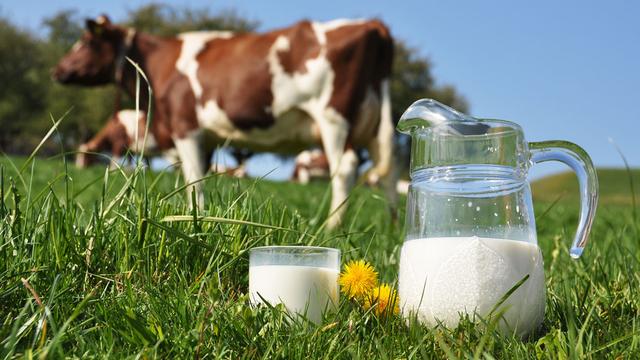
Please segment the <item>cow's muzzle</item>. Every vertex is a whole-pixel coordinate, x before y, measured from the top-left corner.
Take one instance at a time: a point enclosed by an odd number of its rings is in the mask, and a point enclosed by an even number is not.
[[[53,80],[58,82],[64,84],[69,82],[71,78],[71,74],[67,71],[65,71],[62,67],[58,66],[51,69],[50,73]]]

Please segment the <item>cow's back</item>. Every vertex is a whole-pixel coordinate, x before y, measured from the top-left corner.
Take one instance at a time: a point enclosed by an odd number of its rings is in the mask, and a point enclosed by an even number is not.
[[[380,82],[391,73],[392,41],[386,27],[378,20],[338,20],[325,23],[303,21],[289,27],[261,34],[252,33],[220,36],[214,36],[205,42],[206,36],[195,34],[198,50],[176,67],[190,78],[196,104],[196,115],[199,126],[210,129],[220,140],[230,139],[233,144],[261,150],[281,152],[294,152],[320,141],[316,124],[324,111],[330,110],[339,114],[352,126],[363,118],[358,116],[368,91],[379,96]],[[376,116],[363,126],[370,128],[366,137],[373,136],[377,122]],[[193,45],[189,45],[190,36],[182,36],[183,50],[193,51]]]

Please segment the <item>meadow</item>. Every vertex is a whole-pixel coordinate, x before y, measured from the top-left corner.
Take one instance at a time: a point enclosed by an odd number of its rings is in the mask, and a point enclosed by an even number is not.
[[[351,196],[344,225],[331,233],[323,229],[330,198],[329,185],[321,182],[306,186],[255,179],[240,180],[213,174],[205,180],[207,207],[202,213],[189,210],[179,171],[150,172],[142,168],[109,171],[99,166],[79,171],[61,157],[31,160],[4,156],[0,160],[0,357],[5,358],[263,358],[310,359],[363,358],[367,359],[452,358],[638,358],[640,354],[640,247],[640,222],[633,204],[606,201],[599,207],[590,242],[581,260],[571,260],[567,251],[577,223],[578,212],[574,203],[546,194],[535,203],[539,242],[544,255],[547,290],[546,315],[541,329],[525,340],[498,334],[490,324],[474,324],[466,320],[456,329],[431,329],[393,317],[380,317],[343,298],[336,312],[327,315],[322,325],[290,320],[280,307],[254,308],[248,305],[248,248],[261,245],[294,244],[329,246],[341,249],[343,263],[352,259],[365,259],[375,266],[384,282],[397,282],[399,253],[403,238],[404,199],[400,203],[399,221],[394,221],[386,209],[386,202],[379,191],[359,186]],[[628,186],[628,181],[612,184],[601,180],[601,188]],[[188,215],[171,222],[173,215]]]

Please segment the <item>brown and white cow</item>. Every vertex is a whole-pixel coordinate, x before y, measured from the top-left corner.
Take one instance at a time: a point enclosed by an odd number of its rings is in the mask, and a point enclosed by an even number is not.
[[[129,151],[133,154],[142,154],[145,156],[153,156],[162,155],[171,165],[179,161],[176,151],[173,147],[161,150],[159,149],[153,133],[149,132],[145,140],[146,120],[146,114],[144,111],[126,110],[122,110],[117,112],[107,121],[105,125],[95,136],[85,143],[80,145],[76,157],[76,166],[80,168],[86,167],[92,163],[96,153],[103,151],[110,151],[112,156],[111,163],[113,165],[119,163],[123,156]]]
[[[373,176],[379,178],[387,190],[390,203],[396,205],[393,152],[393,125],[391,117],[389,86],[393,53],[393,41],[386,26],[378,20],[337,20],[322,23],[303,21],[288,27],[264,33],[192,32],[166,39],[112,24],[104,15],[95,20],[87,20],[87,31],[54,70],[53,77],[63,83],[93,86],[115,82],[133,96],[135,92],[135,73],[133,67],[125,65],[125,56],[138,63],[147,76],[153,90],[153,118],[151,130],[160,148],[173,141],[178,152],[185,178],[198,191],[200,206],[203,200],[198,180],[203,176],[209,159],[205,155],[217,144],[227,141],[233,146],[252,150],[294,154],[313,146],[322,146],[328,158],[331,170],[332,199],[329,227],[337,226],[344,211],[343,205],[354,182],[358,163],[355,149],[367,148],[374,163]],[[146,106],[147,99],[142,98],[142,108]]]

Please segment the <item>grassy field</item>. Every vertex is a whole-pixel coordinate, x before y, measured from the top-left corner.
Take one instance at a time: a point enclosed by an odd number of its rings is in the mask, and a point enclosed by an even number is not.
[[[636,169],[628,171],[624,169],[612,169],[604,168],[597,171],[600,184],[601,183],[599,204],[604,205],[624,205],[633,206],[633,198],[631,195],[631,183],[634,186],[636,202],[640,202],[640,169]],[[577,178],[573,172],[563,172],[543,178],[532,183],[532,188],[537,200],[547,202],[553,202],[557,200],[573,205],[578,205],[579,201],[579,194]]]
[[[633,208],[623,202],[600,206],[589,245],[580,261],[571,260],[567,251],[579,216],[574,204],[552,197],[536,203],[539,241],[544,254],[547,289],[546,315],[542,328],[528,340],[506,337],[465,320],[457,329],[434,329],[408,324],[398,317],[380,319],[343,299],[338,311],[327,316],[323,325],[288,321],[281,308],[253,308],[248,305],[248,248],[272,244],[308,244],[338,247],[343,251],[343,260],[366,259],[376,266],[383,281],[396,282],[399,252],[403,237],[402,223],[393,223],[378,192],[359,187],[351,197],[345,226],[331,233],[322,230],[329,199],[328,185],[320,183],[307,186],[213,176],[206,181],[208,210],[200,214],[228,219],[222,222],[162,222],[165,215],[196,215],[189,211],[178,173],[108,172],[99,167],[81,171],[65,166],[61,158],[24,163],[24,159],[0,158],[2,174],[0,213],[0,357],[5,358],[29,357],[126,358],[337,358],[394,359],[417,358],[640,358],[640,247],[640,223]],[[611,185],[602,177],[603,193]],[[623,181],[611,186],[625,186]]]

